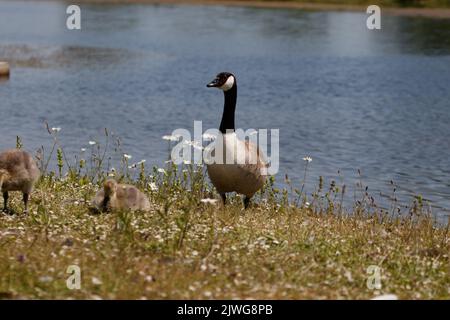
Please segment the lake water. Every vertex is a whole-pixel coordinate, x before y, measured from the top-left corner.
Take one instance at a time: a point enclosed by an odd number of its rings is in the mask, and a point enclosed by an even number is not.
[[[286,172],[300,186],[304,168],[303,157],[308,155],[313,158],[308,171],[308,192],[312,191],[320,175],[353,186],[358,178],[357,169],[361,170],[363,180],[378,202],[387,203],[387,195],[392,193],[391,179],[397,184],[399,197],[407,203],[418,193],[432,202],[436,215],[444,220],[450,202],[450,20],[383,16],[381,31],[367,31],[364,13],[322,12],[207,6],[147,5],[82,5],[82,31],[66,30],[66,5],[59,2],[0,2],[0,59],[9,60],[13,66],[11,80],[0,83],[0,148],[15,147],[16,134],[21,136],[27,149],[34,152],[41,145],[49,146],[51,142],[43,124],[47,120],[51,126],[61,127],[60,137],[68,155],[75,154],[91,140],[102,140],[105,126],[122,138],[123,149],[137,160],[146,159],[149,164],[161,165],[167,157],[167,142],[160,138],[178,128],[193,129],[193,120],[202,120],[204,128],[218,127],[223,105],[222,94],[205,86],[217,72],[227,70],[236,74],[239,87],[236,126],[246,128],[280,128],[280,184]]]

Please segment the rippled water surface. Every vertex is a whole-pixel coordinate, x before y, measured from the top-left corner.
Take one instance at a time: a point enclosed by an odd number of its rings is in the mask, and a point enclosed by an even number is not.
[[[58,2],[0,2],[0,60],[9,60],[13,66],[11,80],[0,83],[0,148],[13,147],[18,134],[23,138],[26,148],[32,151],[51,142],[43,126],[44,121],[62,128],[60,134],[67,153],[75,154],[91,140],[101,140],[105,126],[122,138],[123,148],[137,160],[146,159],[151,164],[161,165],[167,157],[167,143],[160,138],[178,128],[193,128],[193,120],[203,120],[203,128],[217,127],[220,121],[223,97],[219,92],[206,88],[205,84],[219,71],[232,71],[237,75],[239,90],[236,124],[244,128],[280,128],[280,183],[287,172],[297,186],[301,183],[304,168],[303,157],[308,154],[313,158],[308,171],[308,191],[312,191],[320,175],[353,186],[358,178],[357,170],[361,169],[363,181],[379,202],[389,205],[388,195],[392,194],[391,179],[397,184],[400,199],[408,203],[416,193],[432,201],[437,216],[444,217],[450,202],[450,20],[383,16],[381,31],[370,31],[365,28],[365,13],[322,12],[205,6],[105,5],[82,5],[82,31],[70,31],[65,28],[65,5]]]

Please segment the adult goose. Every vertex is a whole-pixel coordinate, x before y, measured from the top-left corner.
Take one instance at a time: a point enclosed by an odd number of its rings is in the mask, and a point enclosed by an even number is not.
[[[40,172],[32,156],[28,152],[17,149],[11,149],[0,153],[0,189],[3,193],[4,205],[3,211],[8,213],[8,207],[7,205],[10,191],[21,191],[23,194],[24,210],[25,214],[28,210],[28,204],[29,196],[33,189],[36,182],[40,176]]]
[[[221,147],[222,153],[223,161],[207,164],[207,169],[210,179],[222,198],[224,205],[226,202],[226,193],[233,192],[244,195],[244,207],[247,208],[253,195],[264,185],[266,179],[267,169],[266,161],[262,152],[258,146],[246,140],[240,140],[237,136],[235,130],[235,113],[237,97],[237,86],[236,77],[232,74],[228,72],[222,72],[217,75],[214,80],[206,86],[210,88],[218,88],[224,92],[224,106],[221,123],[219,129],[220,133],[215,142],[215,149],[211,154],[215,157],[218,151],[217,147]]]
[[[128,210],[135,211],[133,210],[150,211],[150,202],[144,193],[134,186],[126,184],[118,184],[114,179],[109,179],[104,182],[103,189],[98,191],[92,202],[96,210],[98,210],[102,212],[116,210]]]

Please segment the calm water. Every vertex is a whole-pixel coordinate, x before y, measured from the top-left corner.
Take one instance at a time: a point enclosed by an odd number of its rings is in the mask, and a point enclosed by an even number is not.
[[[45,119],[53,126],[63,127],[60,135],[67,152],[74,155],[91,140],[101,140],[105,126],[122,138],[124,150],[134,156],[133,160],[147,159],[149,164],[161,164],[167,157],[167,143],[160,138],[178,128],[193,128],[193,120],[203,120],[204,128],[218,127],[223,101],[220,92],[206,89],[205,85],[217,72],[227,70],[237,74],[239,89],[236,126],[247,128],[280,128],[280,182],[286,172],[297,185],[301,183],[304,166],[302,157],[309,155],[313,158],[308,175],[309,192],[321,175],[353,186],[357,178],[357,169],[361,169],[364,182],[382,204],[391,192],[390,179],[398,185],[400,198],[408,202],[412,195],[420,193],[433,202],[436,214],[443,219],[450,204],[450,20],[383,16],[383,31],[368,31],[365,26],[365,13],[313,12],[201,6],[155,6],[151,5],[113,6],[82,6],[82,31],[68,31],[65,27],[65,5],[57,2],[27,3],[0,1],[0,59],[9,60],[14,66],[11,79],[0,84],[0,148],[14,147],[16,134],[22,136],[27,149],[32,151],[51,142],[43,126]]]

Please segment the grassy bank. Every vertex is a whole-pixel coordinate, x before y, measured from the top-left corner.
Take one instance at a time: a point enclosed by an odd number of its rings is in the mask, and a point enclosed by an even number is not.
[[[270,3],[282,5],[284,3],[288,3],[309,6],[315,6],[318,8],[329,5],[345,7],[358,6],[358,7],[371,5],[373,4],[385,7],[402,8],[450,8],[450,0],[80,0],[77,2],[114,3],[160,3],[213,3],[221,4],[226,3]]]
[[[343,1],[337,0],[284,0],[286,1],[290,1],[302,3],[309,3],[330,4],[353,5],[368,5],[375,4],[380,6],[389,7],[406,7],[431,8],[450,7],[450,0],[341,0]],[[271,1],[269,0],[261,0],[264,1]]]
[[[341,1],[337,0],[248,0],[78,0],[79,4],[89,3],[90,4],[148,4],[183,5],[215,5],[245,7],[275,9],[292,9],[312,11],[338,11],[361,12],[365,13],[368,5],[375,4],[381,6],[382,12],[384,14],[399,16],[422,17],[442,19],[446,19],[450,18],[450,0],[436,0],[424,1],[381,0],[377,1],[355,0]],[[67,0],[57,0],[61,2]]]
[[[92,153],[91,158],[81,158],[67,171],[63,150],[54,145],[58,166],[56,173],[46,172],[33,194],[30,214],[0,215],[0,297],[18,299],[24,298],[151,299],[223,298],[300,299],[350,298],[367,299],[385,293],[393,293],[404,299],[450,299],[449,228],[433,226],[433,221],[419,197],[400,219],[393,211],[379,209],[361,185],[361,196],[355,203],[350,215],[341,206],[341,198],[346,189],[333,183],[326,187],[322,180],[312,194],[305,195],[301,189],[276,190],[272,179],[256,198],[251,208],[244,212],[240,198],[234,197],[227,206],[202,200],[206,198],[217,198],[204,175],[204,168],[187,164],[178,168],[170,164],[146,172],[144,163],[134,166],[125,158],[122,168],[107,171],[121,181],[132,182],[148,194],[154,207],[151,213],[118,212],[107,214],[90,214],[88,203],[107,174],[100,172],[102,152]],[[69,290],[66,285],[67,269],[72,264],[81,268],[81,290]],[[372,264],[381,268],[381,289],[367,289],[368,269]],[[19,213],[22,207],[20,194],[13,194],[12,207]]]

